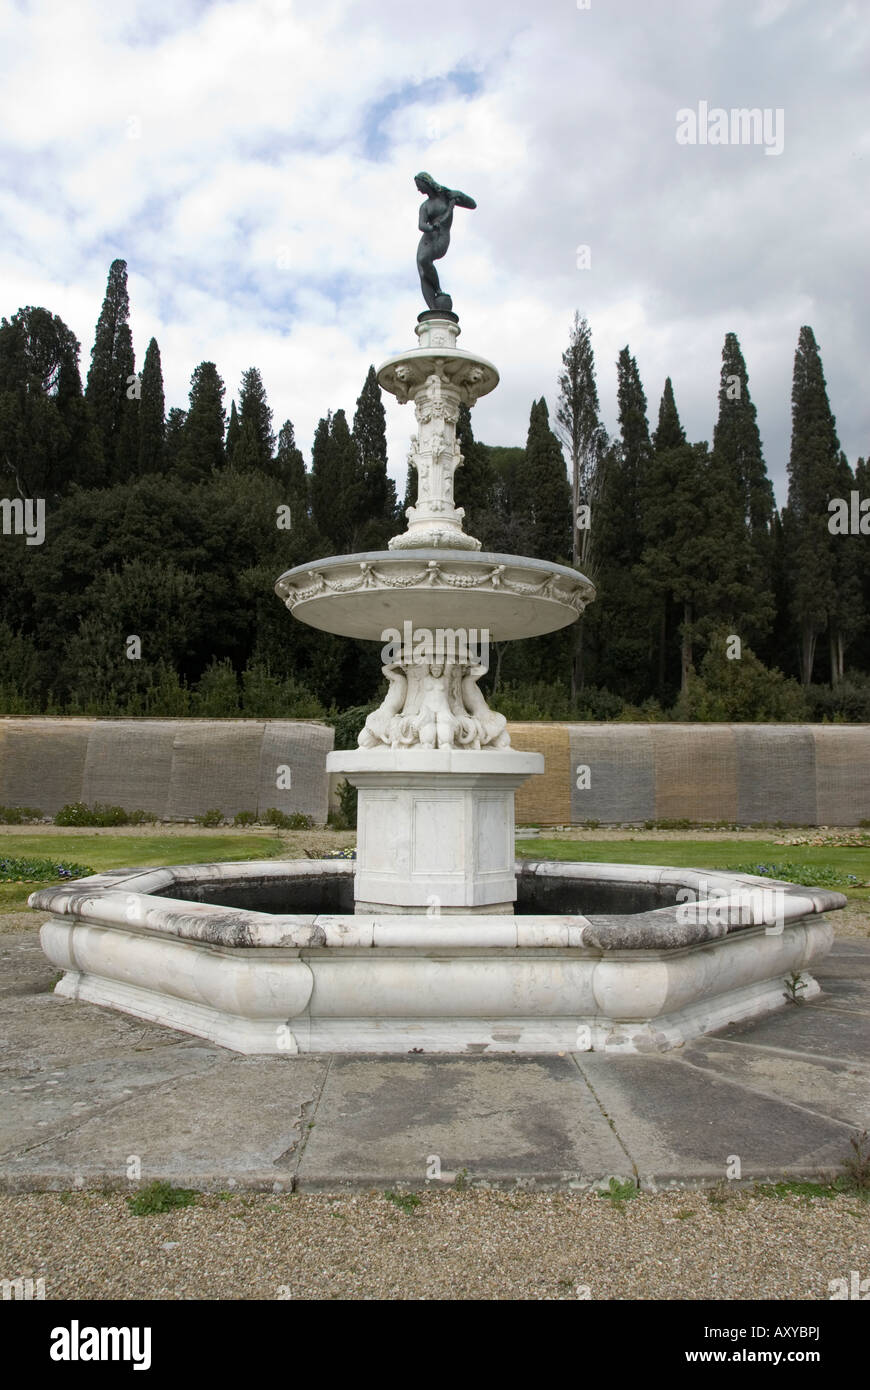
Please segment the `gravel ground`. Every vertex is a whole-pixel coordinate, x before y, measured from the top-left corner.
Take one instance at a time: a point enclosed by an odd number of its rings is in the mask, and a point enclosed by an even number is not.
[[[424,1192],[417,1207],[401,1208],[382,1194],[199,1197],[193,1206],[156,1215],[133,1216],[124,1197],[85,1193],[0,1196],[0,1274],[45,1279],[47,1299],[564,1300],[828,1299],[830,1280],[870,1274],[870,1203],[851,1197],[760,1196],[743,1191],[643,1194],[619,1205],[595,1195],[470,1192]]]

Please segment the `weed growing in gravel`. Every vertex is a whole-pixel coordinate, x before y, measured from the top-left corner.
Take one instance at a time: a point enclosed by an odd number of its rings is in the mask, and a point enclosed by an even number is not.
[[[707,1201],[716,1209],[721,1210],[731,1198],[733,1190],[724,1180],[720,1180],[715,1186],[707,1190]]]
[[[389,1190],[384,1193],[386,1200],[392,1203],[407,1214],[412,1214],[416,1207],[421,1206],[421,1198],[413,1193],[399,1193]]]
[[[798,1004],[804,1002],[800,997],[800,992],[807,989],[806,981],[802,979],[801,972],[795,971],[785,978],[786,993],[785,997],[788,1002],[792,1002]]]
[[[621,1209],[624,1202],[639,1196],[638,1186],[631,1180],[620,1182],[615,1176],[610,1178],[608,1188],[600,1191],[599,1195],[611,1201],[614,1207]]]
[[[754,1190],[755,1195],[779,1199],[794,1196],[810,1201],[814,1198],[832,1199],[846,1191],[846,1183],[841,1179],[837,1179],[834,1183],[826,1184],[796,1180],[779,1182],[772,1184],[757,1184]]]
[[[197,1199],[197,1193],[191,1189],[173,1188],[168,1182],[155,1180],[127,1199],[128,1206],[134,1215],[159,1214],[175,1208],[193,1205]]]
[[[464,1191],[468,1189],[468,1169],[465,1167],[457,1171],[453,1186],[456,1191]]]
[[[870,1140],[866,1129],[861,1133],[850,1137],[850,1146],[853,1152],[845,1159],[842,1165],[846,1181],[851,1189],[864,1199],[870,1197]]]

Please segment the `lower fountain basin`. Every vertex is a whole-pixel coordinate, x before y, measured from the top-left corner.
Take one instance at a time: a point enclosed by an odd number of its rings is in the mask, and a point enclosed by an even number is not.
[[[829,951],[834,930],[823,914],[847,904],[842,894],[742,875],[648,866],[540,862],[518,864],[516,915],[355,915],[351,861],[270,861],[118,870],[32,894],[30,906],[54,914],[41,928],[42,950],[64,974],[54,992],[188,1032],[242,1053],[361,1052],[638,1052],[668,1049],[700,1034],[820,993],[806,966]]]

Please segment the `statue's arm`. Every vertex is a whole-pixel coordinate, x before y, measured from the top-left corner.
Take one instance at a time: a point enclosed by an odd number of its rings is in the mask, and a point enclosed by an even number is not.
[[[423,233],[431,232],[436,230],[436,226],[427,216],[425,209],[425,203],[420,210],[418,222],[418,228]]]

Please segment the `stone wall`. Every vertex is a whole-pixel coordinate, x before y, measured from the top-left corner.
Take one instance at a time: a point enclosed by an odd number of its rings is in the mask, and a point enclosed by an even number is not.
[[[798,825],[854,825],[870,816],[870,725],[631,724],[619,722],[571,724],[516,723],[509,726],[514,748],[545,753],[547,773],[531,779],[517,794],[516,823],[567,824],[597,819],[601,824],[684,818],[694,822],[775,823]],[[578,769],[589,768],[588,787],[578,786]]]
[[[870,725],[771,725],[582,723],[514,723],[509,726],[513,747],[545,754],[547,771],[530,779],[517,793],[516,824],[568,824],[597,819],[601,824],[669,819],[716,822],[852,825],[870,817]],[[301,811],[320,823],[326,821],[329,788],[324,759],[333,746],[332,728],[314,721],[157,719],[0,718],[0,804],[38,806],[47,816],[72,801],[100,801],[153,812],[161,819],[184,820],[216,807],[229,817],[240,811]],[[277,789],[277,768],[283,764],[291,768],[290,789]],[[578,767],[589,767],[589,788],[577,787]]]
[[[309,814],[318,825],[326,822],[328,788],[324,759],[333,746],[333,728],[317,722],[282,720],[0,718],[0,804],[37,807],[47,815],[56,813],[65,803],[98,801],[153,812],[159,819],[184,820],[217,808],[230,817],[240,811],[262,812],[270,808]],[[278,768],[289,767],[289,789],[278,789]]]

